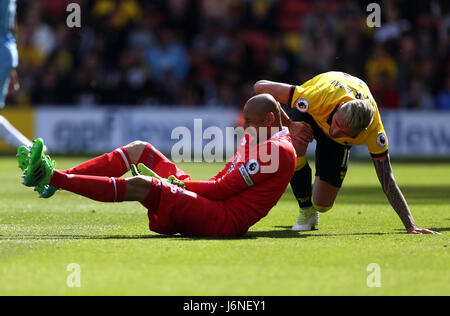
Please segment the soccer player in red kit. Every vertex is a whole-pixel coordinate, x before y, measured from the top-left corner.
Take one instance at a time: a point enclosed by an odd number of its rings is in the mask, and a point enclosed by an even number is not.
[[[30,163],[25,172],[24,181],[25,186],[49,185],[81,195],[102,202],[138,201],[147,208],[151,231],[163,234],[180,234],[192,236],[207,236],[216,237],[243,236],[251,226],[267,215],[281,197],[290,181],[296,167],[296,155],[288,130],[282,127],[280,111],[277,103],[271,95],[264,94],[250,98],[244,109],[245,128],[252,128],[256,133],[245,135],[232,159],[226,164],[225,168],[214,177],[206,181],[191,181],[189,176],[181,170],[151,145],[144,142],[136,142],[94,159],[72,169],[61,171],[54,169],[54,162],[42,151],[43,141],[37,139],[30,153]],[[119,178],[130,170],[131,165],[142,163],[164,179],[145,176],[138,176],[127,179]],[[171,176],[176,177],[179,185],[164,181]]]

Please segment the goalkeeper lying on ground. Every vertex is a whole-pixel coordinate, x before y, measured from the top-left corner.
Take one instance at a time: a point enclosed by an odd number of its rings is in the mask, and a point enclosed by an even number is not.
[[[18,161],[25,162],[24,185],[32,187],[63,189],[97,201],[106,202],[138,201],[147,209],[150,223],[150,230],[163,234],[180,234],[192,236],[240,236],[245,234],[251,226],[267,215],[283,194],[294,172],[296,165],[296,155],[288,130],[282,127],[279,107],[272,96],[265,94],[251,98],[244,107],[245,128],[252,127],[259,133],[255,136],[245,135],[235,154],[222,171],[207,181],[191,181],[190,177],[148,143],[138,141],[65,171],[56,170],[53,162],[44,150],[44,142],[40,139],[36,140],[30,152],[22,148]],[[149,176],[140,175],[127,179],[119,178],[129,171],[132,165],[139,165],[141,172],[149,168],[159,175]],[[266,161],[269,152],[270,161]],[[260,138],[265,133],[266,137]]]

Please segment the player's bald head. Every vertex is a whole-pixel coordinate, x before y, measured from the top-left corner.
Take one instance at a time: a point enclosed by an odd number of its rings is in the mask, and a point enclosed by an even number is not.
[[[269,113],[273,113],[276,122],[279,123],[281,117],[280,112],[279,104],[272,95],[268,94],[262,94],[255,96],[248,100],[244,108],[244,112],[249,112],[256,115],[261,119],[264,119]]]

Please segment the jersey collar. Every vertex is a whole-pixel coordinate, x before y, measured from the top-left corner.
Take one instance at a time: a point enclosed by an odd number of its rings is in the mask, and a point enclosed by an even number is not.
[[[279,132],[275,134],[271,137],[271,139],[281,137],[286,135],[289,134],[289,130],[288,127],[282,127],[282,130]]]

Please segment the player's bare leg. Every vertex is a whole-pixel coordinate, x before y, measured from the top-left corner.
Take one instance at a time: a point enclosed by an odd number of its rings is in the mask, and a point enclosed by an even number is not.
[[[129,156],[131,164],[137,164],[143,153],[145,149],[148,144],[147,142],[140,141],[136,141],[124,146],[124,148]]]
[[[322,180],[318,177],[316,177],[315,182],[313,186],[313,204],[315,209],[319,212],[323,213],[328,211],[332,208],[335,201],[340,188],[332,185]]]
[[[141,202],[145,201],[149,194],[149,190],[151,189],[153,181],[151,177],[143,176],[137,176],[127,179],[126,180],[126,186],[125,201],[136,201]]]

